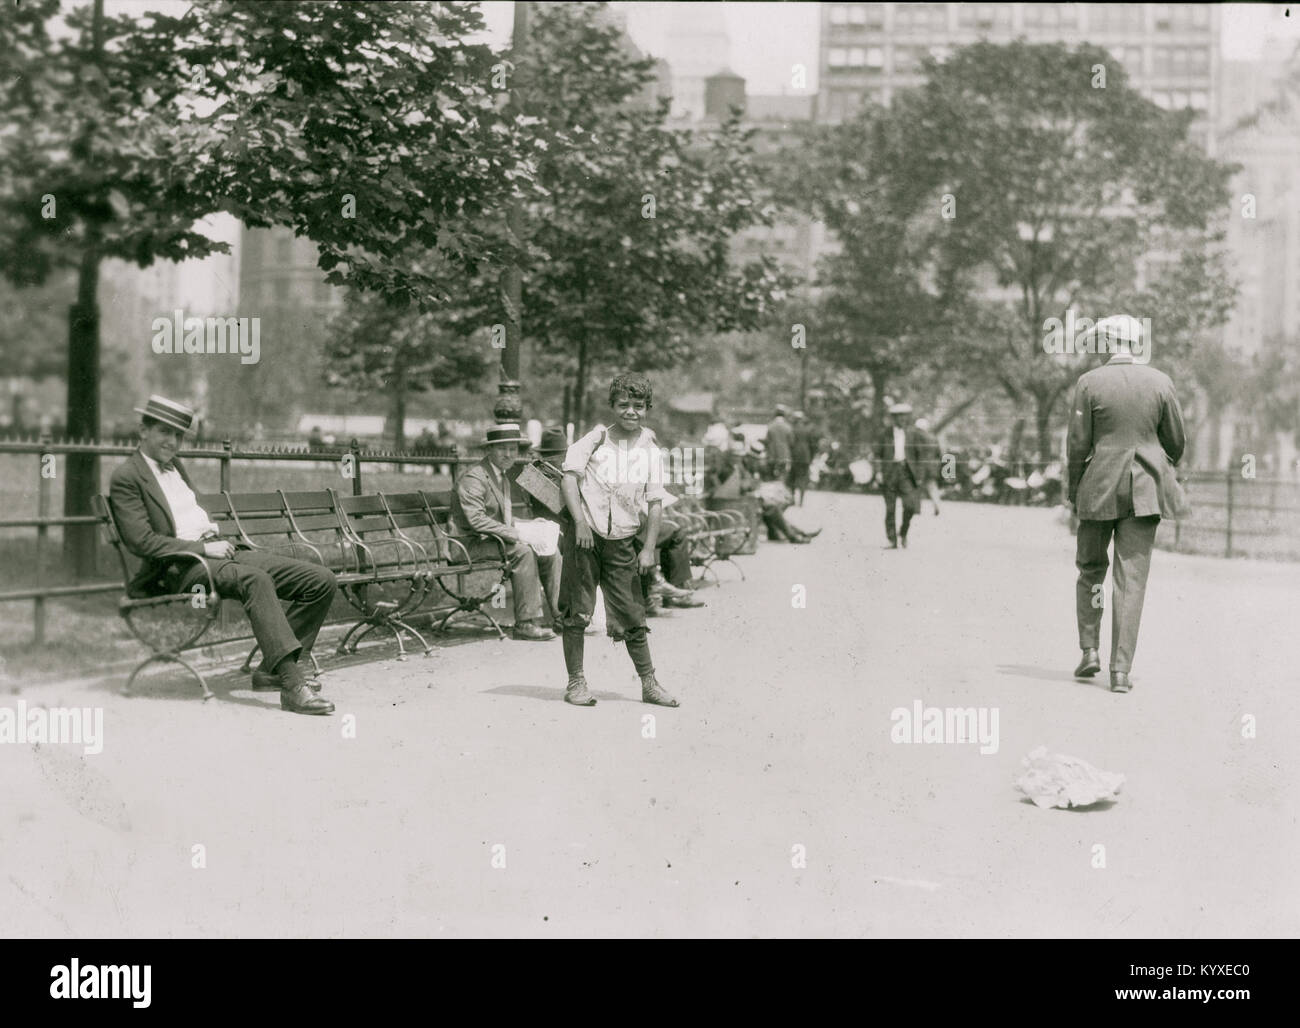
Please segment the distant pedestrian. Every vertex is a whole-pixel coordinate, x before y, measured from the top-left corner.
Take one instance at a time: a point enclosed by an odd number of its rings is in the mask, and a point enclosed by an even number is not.
[[[901,402],[892,405],[889,409],[891,424],[878,443],[876,472],[885,502],[885,528],[890,548],[907,547],[909,529],[913,517],[921,511],[921,491],[933,470],[929,463],[932,445],[929,435],[911,424],[912,406]],[[896,525],[896,509],[901,502],[902,523]]]
[[[792,416],[791,461],[787,483],[793,494],[794,505],[802,506],[804,495],[809,485],[811,464],[816,454],[817,438],[803,411],[798,409]]]
[[[1103,589],[1112,537],[1114,542],[1110,687],[1113,692],[1128,692],[1133,687],[1129,677],[1139,629],[1152,550],[1160,517],[1183,516],[1186,502],[1174,470],[1185,449],[1183,419],[1172,381],[1161,371],[1135,362],[1131,349],[1141,341],[1141,323],[1129,316],[1113,316],[1100,320],[1092,331],[1110,343],[1114,355],[1106,364],[1081,376],[1076,385],[1068,432],[1068,498],[1079,519],[1077,546],[1076,620],[1082,656],[1075,677],[1090,677],[1100,672],[1099,645]]]
[[[764,445],[767,463],[770,477],[785,481],[789,474],[792,456],[793,429],[787,418],[789,411],[784,404],[776,404],[774,418],[768,425]]]

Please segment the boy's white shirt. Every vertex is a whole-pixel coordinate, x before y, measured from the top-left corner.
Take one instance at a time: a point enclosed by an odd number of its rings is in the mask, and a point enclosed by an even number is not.
[[[618,443],[608,438],[608,427],[598,425],[568,447],[562,470],[577,473],[583,514],[590,528],[604,538],[623,539],[635,535],[641,524],[642,514],[655,499],[668,504],[676,500],[664,487],[662,455],[653,443],[654,434],[644,427],[635,441]]]

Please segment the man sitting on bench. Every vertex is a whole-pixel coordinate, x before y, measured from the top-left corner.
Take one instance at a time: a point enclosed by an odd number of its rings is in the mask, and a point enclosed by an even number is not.
[[[253,671],[253,688],[279,688],[282,709],[301,714],[323,715],[333,713],[334,705],[319,694],[319,686],[308,684],[298,658],[310,652],[338,588],[333,573],[322,565],[239,546],[216,538],[220,531],[196,501],[192,483],[176,454],[193,421],[193,410],[154,394],[144,408],[134,408],[142,416],[139,447],[111,476],[110,496],[114,517],[125,547],[143,561],[127,590],[131,597],[187,593],[207,578],[200,563],[177,556],[184,553],[202,555],[211,561],[212,580],[219,595],[239,600],[247,614],[263,656],[261,669]],[[281,607],[280,599],[290,600],[287,612]]]
[[[489,427],[485,440],[487,455],[477,464],[468,467],[460,475],[452,496],[452,520],[458,531],[493,536],[503,541],[510,564],[515,613],[514,639],[543,641],[554,639],[556,634],[544,626],[544,620],[554,622],[558,616],[554,611],[549,619],[543,615],[542,575],[553,581],[553,588],[548,590],[548,596],[558,595],[559,555],[539,557],[512,526],[516,485],[507,474],[517,460],[520,443],[531,443],[528,437],[521,435],[518,425],[506,424]]]

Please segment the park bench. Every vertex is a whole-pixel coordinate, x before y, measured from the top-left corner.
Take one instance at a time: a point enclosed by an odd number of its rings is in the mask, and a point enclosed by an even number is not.
[[[665,520],[683,525],[690,548],[691,564],[701,569],[701,579],[712,573],[715,581],[719,581],[714,564],[727,563],[736,569],[744,581],[744,571],[733,558],[738,554],[755,551],[748,546],[752,532],[749,520],[742,510],[730,507],[709,510],[692,498],[682,498],[664,514]],[[741,501],[735,501],[739,507]]]
[[[341,497],[330,489],[320,491],[202,494],[195,498],[219,527],[219,538],[247,547],[320,563],[335,572],[340,591],[359,616],[340,641],[338,653],[355,653],[360,640],[377,628],[391,630],[398,645],[398,659],[406,659],[403,631],[419,640],[427,656],[431,646],[408,621],[436,586],[456,603],[438,625],[441,631],[457,613],[480,613],[504,639],[502,627],[482,606],[497,593],[510,571],[502,542],[482,537],[462,540],[451,537],[448,498],[426,492]],[[149,597],[123,596],[118,609],[131,633],[151,652],[130,674],[124,690],[128,695],[141,670],[154,663],[177,663],[198,680],[205,700],[213,696],[203,676],[181,655],[187,650],[246,637],[211,638],[209,634],[222,609],[212,572],[214,562],[200,555],[180,551],[176,559],[195,561],[205,569],[206,581],[192,592]],[[120,536],[109,497],[95,496],[91,504],[107,540],[118,555],[125,585],[130,586],[133,562]],[[470,591],[467,580],[485,571],[496,576],[488,590]],[[240,669],[247,673],[259,648],[254,646]],[[389,586],[400,591],[397,599],[384,596]]]

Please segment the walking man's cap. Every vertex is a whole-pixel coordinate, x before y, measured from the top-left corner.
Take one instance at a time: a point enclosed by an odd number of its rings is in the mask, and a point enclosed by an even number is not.
[[[1102,319],[1094,325],[1093,332],[1100,337],[1126,342],[1132,345],[1140,342],[1142,338],[1142,324],[1138,319],[1127,315],[1114,315]]]
[[[903,402],[891,404],[889,408],[889,414],[911,414],[913,409],[910,404]]]
[[[194,411],[185,405],[177,403],[159,395],[152,394],[144,407],[134,408],[135,412],[184,432],[190,430],[194,417]]]

